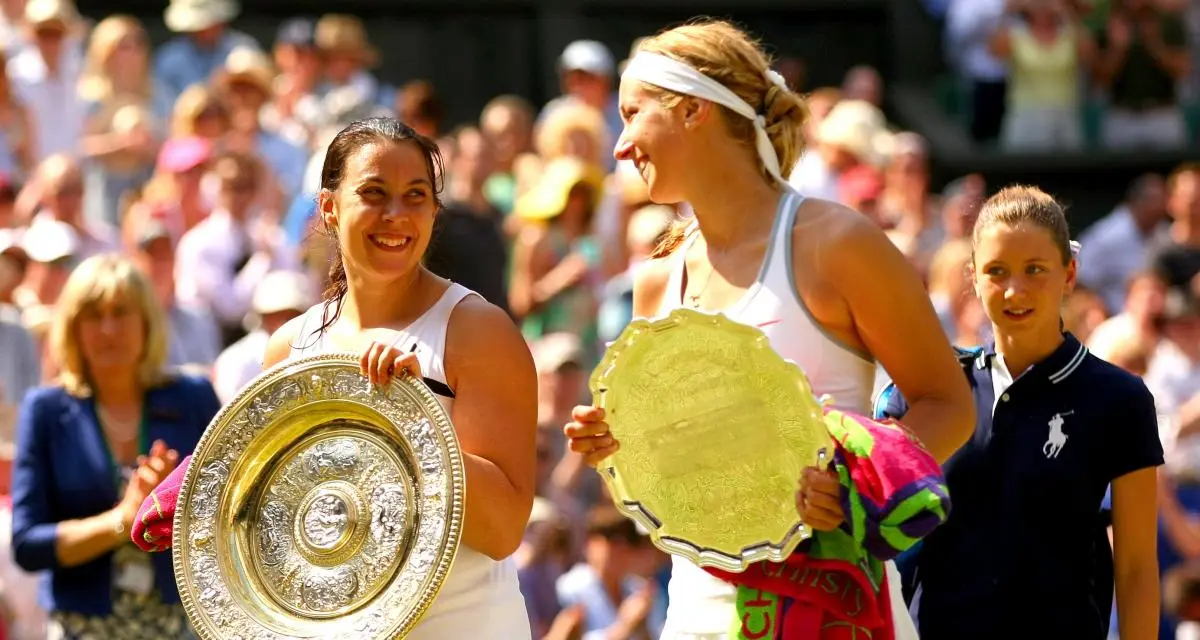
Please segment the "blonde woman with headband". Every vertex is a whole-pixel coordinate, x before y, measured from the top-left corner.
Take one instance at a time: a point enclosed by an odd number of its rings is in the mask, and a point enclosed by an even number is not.
[[[914,405],[904,422],[940,462],[965,443],[974,419],[971,395],[917,273],[883,233],[858,213],[832,202],[807,198],[788,187],[784,179],[802,153],[801,130],[807,117],[804,103],[770,67],[761,47],[729,22],[712,21],[676,27],[644,41],[624,72],[620,87],[620,107],[624,125],[614,156],[634,162],[655,203],[690,203],[695,222],[675,227],[634,282],[634,317],[658,317],[680,307],[721,313],[738,322],[762,328],[779,355],[795,362],[809,375],[815,394],[831,394],[837,408],[867,415],[876,363],[884,366]],[[681,558],[674,558],[665,639],[735,639],[736,588]],[[810,468],[797,503],[808,523],[819,530],[835,530],[843,520],[837,479]],[[599,407],[580,406],[565,429],[574,450],[593,466],[618,449]],[[888,566],[889,604],[899,639],[912,637],[894,568]]]

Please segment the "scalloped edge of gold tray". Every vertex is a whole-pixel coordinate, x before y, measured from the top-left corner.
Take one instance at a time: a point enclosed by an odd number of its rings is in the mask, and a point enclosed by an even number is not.
[[[181,603],[198,640],[227,640],[217,633],[207,615],[198,605],[186,578],[191,575],[187,565],[185,510],[181,506],[189,503],[198,468],[199,455],[214,445],[217,434],[213,427],[242,411],[256,394],[278,381],[316,368],[345,366],[359,371],[360,357],[349,353],[323,353],[281,363],[261,373],[243,388],[234,399],[223,406],[205,429],[194,450],[192,460],[180,486],[172,533],[172,563]],[[404,621],[400,619],[392,638],[403,638],[420,622],[439,593],[456,559],[461,540],[465,507],[466,484],[465,467],[460,444],[450,418],[429,388],[421,381],[411,376],[393,377],[391,393],[411,393],[425,409],[436,408],[431,414],[435,426],[449,445],[449,467],[447,471],[455,494],[448,497],[451,504],[446,522],[447,549],[433,569],[431,583],[436,588],[425,591]],[[222,501],[229,485],[222,488]]]

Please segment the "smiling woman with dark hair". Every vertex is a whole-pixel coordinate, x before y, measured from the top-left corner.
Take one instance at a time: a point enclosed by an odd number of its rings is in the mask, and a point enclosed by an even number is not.
[[[279,329],[271,336],[263,364],[265,370],[290,359],[331,351],[362,353],[361,369],[373,384],[385,384],[404,370],[425,381],[450,416],[462,447],[467,480],[463,534],[453,567],[423,620],[406,636],[411,640],[466,638],[473,640],[520,640],[530,638],[529,622],[511,556],[520,544],[532,506],[535,477],[536,379],[530,351],[508,315],[467,288],[434,275],[422,265],[441,206],[442,161],[434,142],[393,118],[375,118],[353,123],[338,134],[327,149],[317,211],[337,247],[324,300]],[[164,541],[170,524],[168,513],[156,537]],[[184,474],[182,466],[164,485],[178,484]]]

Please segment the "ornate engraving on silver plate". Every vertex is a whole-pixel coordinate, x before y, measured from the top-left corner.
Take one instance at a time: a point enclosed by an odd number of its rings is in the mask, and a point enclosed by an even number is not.
[[[202,640],[309,638],[400,638],[417,623],[437,593],[453,561],[461,531],[465,478],[458,443],[448,417],[423,383],[407,377],[375,389],[358,372],[357,356],[329,354],[288,363],[259,376],[213,420],[197,447],[181,490],[174,531],[174,563],[182,602]]]

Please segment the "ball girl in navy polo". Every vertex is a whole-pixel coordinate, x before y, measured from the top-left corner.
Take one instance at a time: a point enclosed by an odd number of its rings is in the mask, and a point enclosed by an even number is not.
[[[908,566],[910,605],[923,640],[1059,639],[1100,640],[1106,637],[1114,581],[1122,640],[1156,640],[1159,615],[1159,583],[1156,554],[1156,467],[1163,463],[1152,396],[1138,378],[1094,356],[1060,324],[1060,307],[1075,285],[1077,268],[1062,207],[1035,187],[1009,187],[986,202],[974,227],[971,269],[974,289],[991,322],[996,342],[984,348],[959,353],[976,398],[977,422],[973,438],[943,466],[955,507],[947,523],[927,538]],[[876,400],[876,416],[900,417],[907,410],[903,398],[889,385]],[[1101,504],[1111,483],[1113,548],[1104,535],[1109,516]]]

